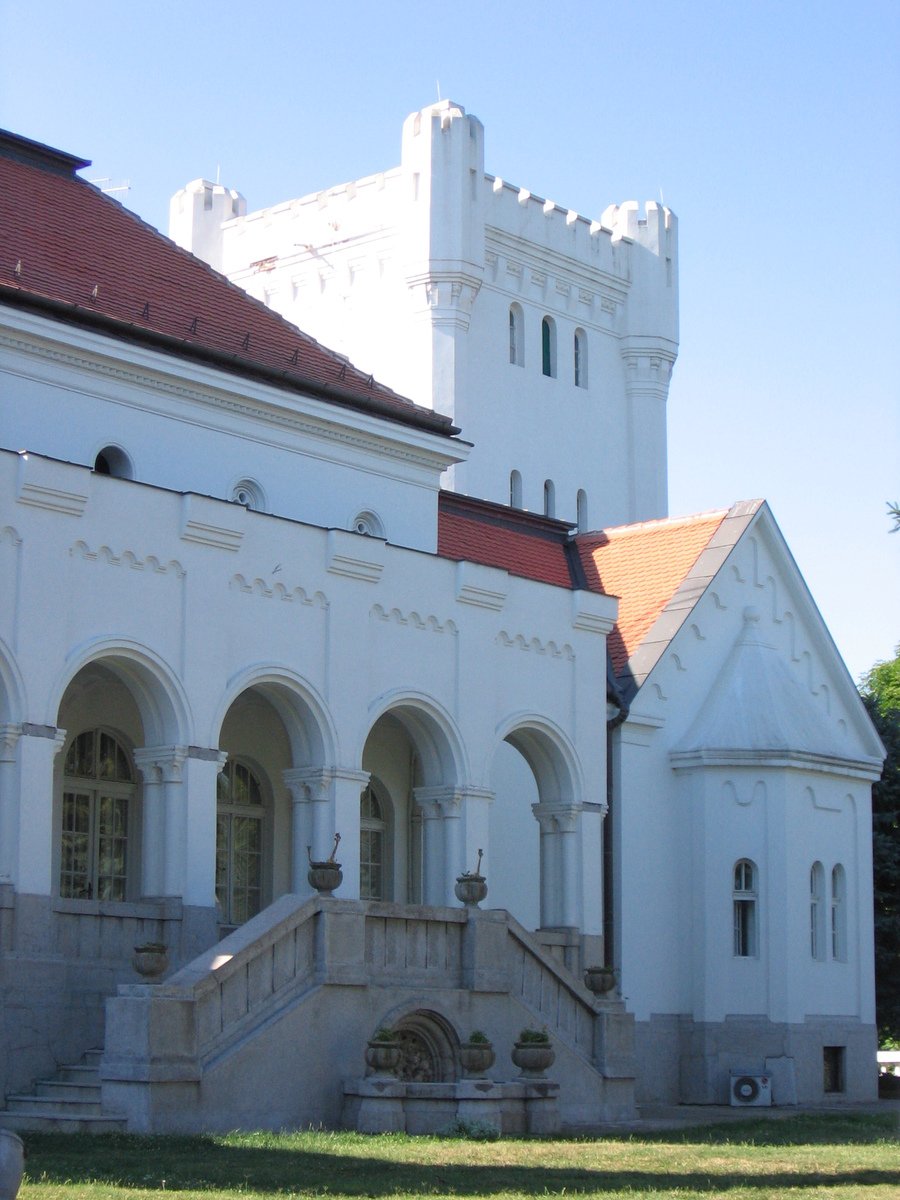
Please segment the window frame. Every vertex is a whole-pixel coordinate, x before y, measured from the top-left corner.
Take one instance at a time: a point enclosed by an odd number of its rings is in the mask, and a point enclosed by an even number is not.
[[[267,805],[263,777],[254,764],[241,756],[228,757],[219,774],[217,782],[215,857],[215,895],[220,924],[235,929],[259,913],[266,906],[266,868]],[[244,911],[235,902],[235,824],[237,820],[259,822],[256,826],[257,842],[256,856],[258,863],[256,887],[244,887],[244,893],[255,892],[258,902],[255,909],[251,903]],[[233,777],[238,770],[246,772],[256,789],[256,801],[242,804],[231,796],[223,797],[221,793],[221,779],[226,779],[233,791]],[[224,847],[220,840],[221,822],[226,822],[227,834]],[[224,856],[224,883],[220,884],[220,867]],[[224,904],[221,894],[224,890]]]
[[[732,943],[733,957],[743,959],[759,958],[759,892],[758,869],[755,863],[747,858],[741,858],[735,862],[732,872],[732,910],[733,914],[732,933]]]
[[[120,733],[102,724],[81,730],[71,738],[63,759],[58,827],[59,833],[59,866],[56,875],[57,893],[60,899],[109,903],[127,903],[137,894],[140,859],[137,830],[139,778],[128,743]],[[104,851],[103,806],[109,800],[117,807],[124,804],[124,818],[119,829],[112,834],[112,841],[122,844],[121,870],[103,871]],[[113,777],[105,775],[98,770],[104,737],[112,742],[127,772],[127,778]],[[79,743],[89,736],[93,739],[91,747],[92,771],[88,773],[69,772],[70,759]],[[87,800],[87,823],[84,829],[66,828],[71,799],[76,805],[79,799]],[[85,838],[84,871],[77,871],[69,865],[79,852],[73,844],[77,838]],[[80,877],[86,881],[80,888],[74,881]]]
[[[548,315],[543,315],[541,323],[541,353],[542,375],[547,378],[557,378],[557,333],[555,320]]]

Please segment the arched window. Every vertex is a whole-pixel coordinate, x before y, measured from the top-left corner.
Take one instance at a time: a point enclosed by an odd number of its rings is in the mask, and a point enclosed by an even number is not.
[[[584,329],[576,329],[574,335],[573,351],[574,355],[574,382],[577,387],[587,388],[588,382],[587,338]]]
[[[510,475],[510,487],[509,502],[511,507],[522,509],[523,495],[522,479],[521,475],[517,470],[513,470]]]
[[[129,842],[136,790],[135,775],[128,752],[112,733],[100,728],[82,732],[73,739],[65,758],[63,772],[62,825],[59,894],[65,898],[125,901],[129,892]]]
[[[557,374],[556,345],[556,330],[555,323],[552,318],[545,316],[542,320],[541,330],[542,334],[542,372],[544,376],[555,378]]]
[[[579,533],[583,533],[587,531],[589,527],[588,520],[588,512],[587,495],[584,489],[579,489],[577,493],[576,507],[577,513],[577,528]]]
[[[736,862],[733,874],[733,952],[735,957],[755,957],[758,953],[758,916],[757,907],[758,897],[757,868],[751,860],[741,859]]]
[[[524,334],[523,330],[524,320],[523,311],[517,303],[513,303],[509,310],[509,362],[514,365],[524,366]]]
[[[544,515],[551,517],[555,517],[556,508],[555,491],[555,486],[552,480],[546,480],[544,484]]]
[[[258,913],[262,907],[263,799],[260,781],[249,765],[239,759],[230,759],[218,776],[216,844],[216,899],[222,924],[235,926],[243,923]]]
[[[812,959],[821,960],[825,959],[824,912],[823,892],[824,888],[824,870],[821,862],[816,861],[810,868],[810,948]]]
[[[133,465],[129,456],[122,448],[114,445],[107,445],[97,453],[94,463],[93,469],[95,473],[129,480],[134,478]]]
[[[831,942],[833,959],[839,961],[846,961],[847,956],[846,935],[846,874],[842,864],[836,864],[832,870],[831,879]]]
[[[384,795],[379,795],[371,780],[360,797],[360,899],[382,900],[390,898],[390,862],[389,803]]]

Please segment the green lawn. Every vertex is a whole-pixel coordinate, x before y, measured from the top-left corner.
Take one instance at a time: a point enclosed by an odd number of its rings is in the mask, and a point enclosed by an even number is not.
[[[584,1195],[600,1197],[664,1197],[742,1200],[789,1197],[793,1200],[898,1200],[900,1196],[900,1143],[895,1114],[883,1116],[801,1116],[779,1120],[756,1120],[664,1134],[585,1140],[504,1140],[493,1142],[318,1132],[188,1137],[26,1135],[27,1173],[19,1200],[109,1200],[202,1197],[206,1200],[251,1200],[255,1197],[449,1197],[502,1197]]]

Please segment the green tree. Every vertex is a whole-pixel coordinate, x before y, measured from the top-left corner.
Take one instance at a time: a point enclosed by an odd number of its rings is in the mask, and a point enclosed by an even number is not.
[[[900,645],[893,660],[875,664],[862,680],[861,689],[864,702],[887,752],[882,778],[873,786],[873,842],[876,992],[877,1023],[881,1042],[900,1042]]]
[[[887,502],[888,516],[892,520],[893,524],[892,528],[889,532],[896,532],[900,531],[900,503],[896,502]]]

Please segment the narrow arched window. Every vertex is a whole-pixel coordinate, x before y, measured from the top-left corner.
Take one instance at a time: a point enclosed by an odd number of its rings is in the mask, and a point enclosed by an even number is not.
[[[555,517],[556,507],[555,486],[552,480],[546,480],[544,484],[544,515],[551,517]]]
[[[847,956],[846,933],[846,874],[842,864],[836,864],[832,870],[831,881],[831,930],[832,958],[838,961],[846,961]]]
[[[524,317],[520,304],[513,303],[509,310],[509,362],[515,365],[524,366],[524,335],[523,331]]]
[[[824,900],[823,896],[824,882],[824,870],[821,862],[816,861],[812,866],[810,872],[810,947],[811,955],[814,960],[823,960],[825,956],[824,917]]]
[[[225,925],[238,926],[256,915],[262,907],[263,871],[263,797],[260,779],[248,764],[239,759],[229,759],[218,778],[217,795],[216,860],[215,890],[220,922]]]
[[[541,330],[542,334],[542,372],[544,376],[555,378],[557,373],[556,364],[556,329],[553,319],[545,316],[542,320]]]
[[[370,780],[360,797],[360,899],[387,900],[390,894],[390,849],[388,800],[384,796],[380,796]]]
[[[66,756],[63,771],[62,824],[59,895],[65,898],[126,901],[129,890],[129,844],[136,788],[135,776],[127,750],[112,733],[100,728],[83,732],[73,739]]]
[[[755,957],[758,953],[758,887],[756,866],[751,860],[741,859],[735,865],[733,873],[733,952],[735,957]]]
[[[510,474],[509,501],[511,507],[522,509],[523,499],[523,488],[521,475],[517,470],[513,470]]]
[[[583,533],[587,531],[589,526],[587,495],[584,489],[579,489],[577,493],[576,505],[577,527],[579,533]]]
[[[574,336],[573,350],[574,358],[574,380],[576,387],[587,388],[588,384],[587,339],[584,329],[576,329]]]

